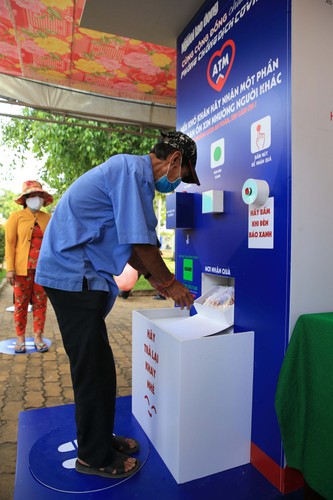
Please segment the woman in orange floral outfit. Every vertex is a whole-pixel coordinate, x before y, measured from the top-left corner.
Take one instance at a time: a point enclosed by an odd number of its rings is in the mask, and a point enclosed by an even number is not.
[[[37,352],[45,352],[49,349],[42,339],[46,317],[47,297],[43,288],[35,282],[35,272],[44,233],[51,215],[40,210],[41,206],[46,206],[53,202],[53,197],[43,189],[40,183],[36,181],[25,181],[23,185],[22,193],[19,198],[15,200],[19,205],[23,205],[23,210],[14,212],[10,216],[6,224],[6,234],[5,255],[7,271],[7,282],[13,286],[14,294],[14,320],[17,338],[15,349],[17,354],[26,352],[25,341],[28,308],[30,301],[32,304],[34,335],[34,344]]]

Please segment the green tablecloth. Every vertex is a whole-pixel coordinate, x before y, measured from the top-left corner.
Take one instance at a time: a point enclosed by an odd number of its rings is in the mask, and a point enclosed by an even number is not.
[[[288,466],[299,469],[310,487],[329,500],[333,499],[333,313],[322,313],[318,314],[306,314],[299,317],[295,326],[280,373],[277,388],[275,404],[287,462]]]

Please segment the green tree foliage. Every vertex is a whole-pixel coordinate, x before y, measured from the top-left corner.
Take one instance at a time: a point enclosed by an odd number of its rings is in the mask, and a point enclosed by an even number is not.
[[[15,203],[14,199],[18,196],[8,190],[1,190],[0,188],[0,218],[2,217],[6,220],[7,220],[10,214],[14,211],[16,211],[22,209],[19,205]]]
[[[4,219],[7,220],[9,216],[13,211],[22,209],[15,203],[14,199],[16,197],[11,191],[7,190],[0,190],[0,220]],[[5,255],[5,224],[3,225],[0,224],[0,270],[2,267]]]
[[[141,136],[138,127],[128,126],[112,125],[112,130],[105,130],[105,125],[100,123],[91,121],[85,124],[95,128],[85,128],[73,125],[81,122],[73,118],[67,120],[66,124],[60,124],[62,117],[24,107],[23,114],[29,119],[20,119],[12,118],[3,122],[0,128],[2,134],[1,143],[16,152],[11,169],[21,164],[27,151],[32,151],[36,158],[41,159],[45,162],[39,173],[40,179],[51,187],[57,190],[57,196],[61,196],[71,183],[86,171],[105,161],[111,156],[119,153],[140,154],[147,154],[159,136],[159,131],[151,130],[152,137]],[[37,121],[32,118],[43,120],[53,119],[60,123],[50,123],[46,121]]]

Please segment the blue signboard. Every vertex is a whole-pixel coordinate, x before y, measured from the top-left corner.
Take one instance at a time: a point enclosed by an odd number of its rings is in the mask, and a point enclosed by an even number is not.
[[[288,340],[291,184],[290,93],[290,0],[245,0],[215,1],[206,2],[178,39],[177,127],[195,140],[198,148],[197,170],[201,186],[181,184],[178,190],[194,193],[194,224],[192,230],[180,229],[176,230],[176,274],[196,296],[201,294],[203,274],[233,278],[235,287],[235,332],[255,330],[255,359],[252,442],[282,467],[281,442],[274,406],[275,387]],[[224,191],[224,212],[219,214],[202,213],[201,194],[210,190]],[[246,203],[242,189],[249,180],[260,188],[268,185],[268,196],[258,204]],[[247,187],[246,194],[251,202],[251,188]],[[184,275],[184,266],[192,272]]]

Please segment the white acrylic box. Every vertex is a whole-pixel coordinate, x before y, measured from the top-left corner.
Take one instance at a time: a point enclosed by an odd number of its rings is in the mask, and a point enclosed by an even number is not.
[[[245,464],[250,462],[253,367],[254,332],[215,334],[221,330],[221,324],[200,314],[190,317],[188,311],[177,308],[133,311],[132,409],[133,413],[176,481],[182,483]]]

